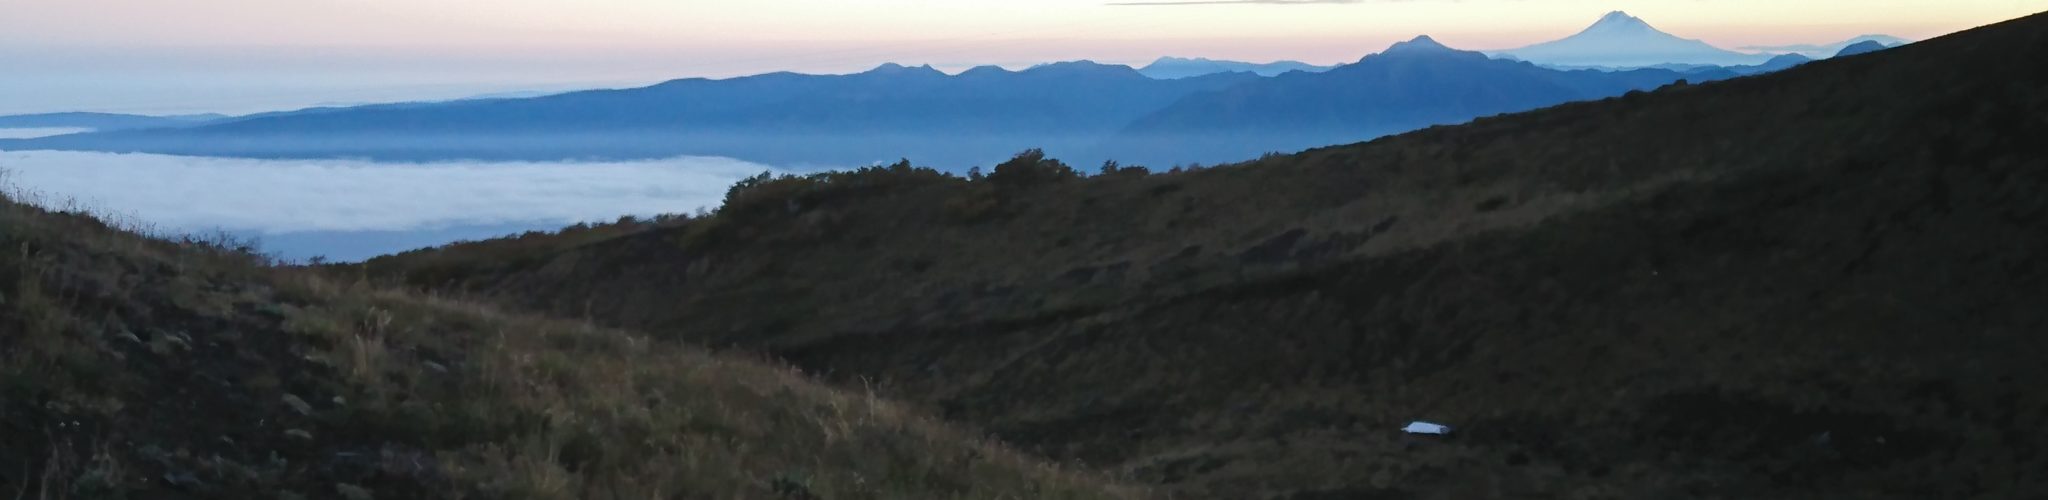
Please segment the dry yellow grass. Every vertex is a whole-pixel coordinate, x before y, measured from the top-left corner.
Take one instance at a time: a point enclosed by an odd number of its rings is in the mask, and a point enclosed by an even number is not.
[[[1140,494],[1093,476],[1042,463],[863,393],[838,393],[783,365],[713,355],[698,349],[580,323],[507,315],[476,304],[330,281],[305,270],[274,267],[229,245],[144,239],[82,214],[54,213],[0,199],[0,394],[1,494],[29,498],[332,496],[346,497],[883,499],[888,498],[1129,498]]]

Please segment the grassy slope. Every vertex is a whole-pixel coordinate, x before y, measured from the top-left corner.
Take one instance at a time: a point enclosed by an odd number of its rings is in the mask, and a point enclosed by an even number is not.
[[[216,246],[145,239],[80,215],[46,212],[0,198],[0,383],[0,498],[424,498],[1119,498],[1131,493],[1035,462],[865,395],[830,391],[788,368],[715,357],[697,350],[580,324],[516,317],[453,301],[333,284],[299,270],[266,268],[260,260]]]
[[[1050,455],[1106,465],[1193,495],[1227,498],[1727,497],[1736,498],[2019,496],[2048,489],[2032,471],[2048,469],[2048,398],[2044,398],[2048,287],[2041,222],[2048,146],[2048,66],[2015,62],[2048,59],[2048,18],[2037,16],[1870,55],[1818,62],[1782,73],[1543,110],[1188,174],[1108,177],[1024,187],[884,173],[753,191],[717,216],[557,247],[528,241],[515,259],[501,242],[468,245],[371,262],[365,272],[570,316],[770,351],[810,368],[880,381],[886,390]],[[1412,417],[1444,420],[1465,429],[1456,440],[1420,440],[1391,432]]]

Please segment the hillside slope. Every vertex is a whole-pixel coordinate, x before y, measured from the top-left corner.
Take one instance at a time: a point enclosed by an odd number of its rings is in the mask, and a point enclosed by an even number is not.
[[[270,268],[226,242],[173,242],[144,239],[80,215],[49,213],[0,198],[0,309],[0,483],[0,494],[13,498],[910,498],[1125,498],[1134,494],[1081,475],[1054,470],[864,395],[833,392],[788,369],[716,357],[697,350],[579,324],[511,316],[452,301],[333,284],[302,271]]]
[[[975,181],[901,167],[740,185],[715,217],[615,228],[607,237],[568,241],[541,235],[406,254],[350,270],[435,290],[482,295],[510,305],[767,351],[854,383],[870,383],[1053,457],[1083,459],[1201,498],[2027,498],[2047,492],[2048,395],[2032,389],[2048,382],[2048,309],[2048,237],[2036,229],[2048,212],[2048,130],[2048,66],[2010,63],[2048,58],[2048,16],[2035,16],[1861,57],[1813,62],[1781,73],[1580,103],[1213,169],[1152,177],[1124,172],[1079,180],[1054,162],[1028,154]],[[1407,437],[1395,431],[1412,418],[1457,425],[1452,439]]]

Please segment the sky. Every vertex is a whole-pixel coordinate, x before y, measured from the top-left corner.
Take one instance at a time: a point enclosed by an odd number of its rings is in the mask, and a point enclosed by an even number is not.
[[[1164,55],[1259,60],[1291,59],[1323,64],[1349,61],[1423,33],[1452,46],[1474,50],[1508,48],[1568,36],[1611,10],[1626,10],[1669,32],[1727,47],[1830,42],[1875,32],[1917,40],[2047,10],[2048,0],[1276,0],[1173,2],[1169,5],[1122,5],[1096,0],[105,0],[0,0],[0,114],[86,110],[159,114],[209,112],[246,113],[308,106],[466,97],[479,94],[643,85],[678,77],[723,77],[782,70],[818,73],[854,72],[888,62],[959,69],[984,63],[1018,67],[1046,61],[1084,59],[1137,65]]]

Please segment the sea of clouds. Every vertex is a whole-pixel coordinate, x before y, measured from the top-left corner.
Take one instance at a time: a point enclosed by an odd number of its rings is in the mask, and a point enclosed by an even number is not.
[[[27,139],[87,132],[94,131],[89,128],[69,128],[52,127],[48,128],[0,128],[0,139]]]
[[[473,162],[387,163],[347,160],[270,160],[54,151],[0,151],[0,165],[14,189],[35,192],[46,204],[55,199],[142,222],[164,231],[202,233],[218,230],[287,243],[286,247],[264,246],[291,259],[320,255],[347,261],[427,245],[513,233],[531,229],[552,229],[579,222],[614,220],[623,215],[645,216],[717,207],[729,186],[739,179],[773,169],[764,165],[724,158],[690,157],[628,162]]]

